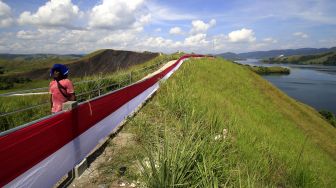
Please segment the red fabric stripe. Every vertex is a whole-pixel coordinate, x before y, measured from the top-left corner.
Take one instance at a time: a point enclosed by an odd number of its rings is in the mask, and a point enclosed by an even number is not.
[[[156,83],[160,79],[173,69],[180,61],[191,56],[182,56],[176,63],[154,76],[142,82],[132,85],[106,96],[99,98],[88,103],[83,104],[71,111],[62,113],[56,116],[43,120],[24,128],[18,130],[10,134],[0,137],[0,186],[4,186],[11,181],[59,149],[81,134],[112,113],[132,99]],[[201,57],[196,54],[191,57]]]

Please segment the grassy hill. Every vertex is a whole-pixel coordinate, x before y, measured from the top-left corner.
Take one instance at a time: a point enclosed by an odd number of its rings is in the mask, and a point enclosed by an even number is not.
[[[219,56],[229,60],[244,60],[244,58],[242,58],[239,56],[240,55],[232,52],[227,52],[225,53],[217,54],[217,56]]]
[[[118,170],[120,166],[127,166],[126,180],[140,180],[147,187],[271,187],[336,187],[336,129],[324,120],[319,113],[312,108],[296,101],[285,94],[258,75],[249,69],[221,59],[199,59],[185,62],[181,67],[169,80],[162,84],[157,94],[143,108],[140,112],[125,125],[121,133],[134,135],[134,141],[126,147],[113,154],[113,160],[105,162],[100,168],[100,179],[95,180],[97,184],[118,180]]]
[[[108,74],[130,66],[144,63],[158,56],[158,53],[142,52],[144,53],[128,51],[123,51],[108,49],[101,49],[84,56],[78,55],[64,55],[42,54],[21,55],[7,54],[0,54],[0,93],[20,89],[30,89],[38,87],[44,87],[48,85],[50,67],[56,63],[67,64],[70,70],[70,74],[71,78],[76,78],[100,74]]]
[[[329,52],[327,53],[318,54],[312,55],[307,55],[301,56],[303,55],[285,56],[275,57],[264,60],[264,62],[271,63],[279,63],[288,64],[286,63],[295,64],[312,64],[331,65],[336,65],[336,52]]]
[[[71,55],[73,54],[67,55],[45,54],[0,54],[0,65],[1,69],[3,72],[3,74],[0,73],[0,75],[5,76],[12,75],[16,75],[24,72],[28,72],[34,70],[38,68],[45,68],[50,67],[56,62],[60,63],[64,63],[66,64],[71,62],[74,60],[79,59],[83,56],[81,55]]]
[[[49,77],[49,70],[52,65],[56,63],[67,64],[71,71],[73,77],[78,77],[100,73],[109,73],[121,68],[128,67],[128,66],[145,62],[157,56],[159,53],[144,52],[144,53],[128,51],[105,49],[101,49],[85,55],[66,55],[44,54],[29,54],[25,55],[17,54],[0,54],[0,76],[19,77],[33,79],[45,79]]]
[[[83,55],[67,55],[45,54],[0,54],[0,93],[4,91],[9,89],[25,87],[29,89],[35,86],[41,82],[35,82],[33,84],[31,79],[23,74],[39,69],[47,70],[55,63],[69,64],[75,60],[80,59]]]
[[[235,63],[237,64],[245,67],[251,70],[256,73],[261,75],[278,74],[283,74],[287,75],[290,74],[290,69],[285,67],[275,66],[270,67],[258,66],[254,66],[245,64]]]
[[[101,73],[104,74],[113,72],[119,69],[138,64],[143,63],[150,60],[158,55],[158,53],[144,53],[128,51],[117,50],[107,49],[102,49],[104,50],[99,50],[91,53],[77,60],[67,63],[68,68],[69,66],[71,77],[81,77],[89,75],[93,75]],[[49,77],[49,71],[50,67],[39,69],[33,71],[22,74],[20,77],[28,78],[33,79],[45,79]]]

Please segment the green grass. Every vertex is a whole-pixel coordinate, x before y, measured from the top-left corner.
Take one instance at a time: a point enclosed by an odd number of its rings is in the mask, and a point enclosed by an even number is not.
[[[276,66],[271,67],[257,66],[243,65],[246,67],[256,73],[261,75],[276,74],[290,74],[290,69],[284,67]]]
[[[0,132],[4,131],[9,129],[29,122],[43,117],[50,114],[49,96],[47,95],[43,95],[41,96],[36,96],[14,97],[0,97],[0,111],[1,113],[10,112],[19,109],[46,103],[46,104],[41,106],[37,108],[27,110],[23,112],[19,112],[12,115],[8,115],[3,117],[0,117]]]
[[[283,93],[253,72],[240,66],[221,59],[202,59],[185,62],[177,72],[166,82],[162,84],[158,92],[151,101],[146,104],[141,111],[124,126],[123,132],[128,132],[136,135],[137,149],[126,151],[119,157],[128,157],[128,162],[123,161],[122,165],[134,166],[137,160],[141,164],[138,171],[131,172],[137,174],[145,187],[292,187],[336,187],[336,129],[326,122],[319,113],[310,107],[294,100]],[[104,176],[113,176],[113,172],[104,174]],[[105,168],[109,166],[109,162],[102,164]]]
[[[159,68],[157,65],[160,63],[164,63],[170,60],[179,58],[177,55],[163,55],[155,58],[142,64],[135,65],[127,68],[118,70],[112,74],[103,74],[80,78],[69,78],[75,82],[84,81],[84,83],[75,84],[75,91],[79,102],[85,101],[135,82]],[[45,95],[0,97],[0,114],[14,111],[20,109],[42,104],[40,107],[6,116],[0,118],[0,131],[4,131],[43,117],[51,114],[50,113],[49,94]],[[32,82],[28,83],[19,89],[28,89],[44,87],[48,87],[50,80],[35,80]],[[10,90],[6,90],[6,92],[17,91],[18,88]],[[47,89],[35,92],[44,92],[49,90]]]

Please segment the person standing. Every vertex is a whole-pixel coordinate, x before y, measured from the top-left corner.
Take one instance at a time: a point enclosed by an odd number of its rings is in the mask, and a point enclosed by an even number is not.
[[[54,79],[50,82],[49,86],[50,98],[51,108],[51,112],[54,113],[61,111],[62,111],[62,104],[68,101],[75,101],[76,99],[73,83],[68,79],[68,76],[69,70],[65,65],[61,64],[54,64],[50,71],[50,76]]]

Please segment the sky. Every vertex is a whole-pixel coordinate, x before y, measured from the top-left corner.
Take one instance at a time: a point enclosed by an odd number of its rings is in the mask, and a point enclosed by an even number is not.
[[[178,51],[201,53],[245,52],[263,50],[311,47],[318,48],[336,46],[336,0],[205,0],[78,0],[0,0],[0,53],[46,53],[69,54],[84,54],[100,49],[109,49],[159,52],[170,53]]]

